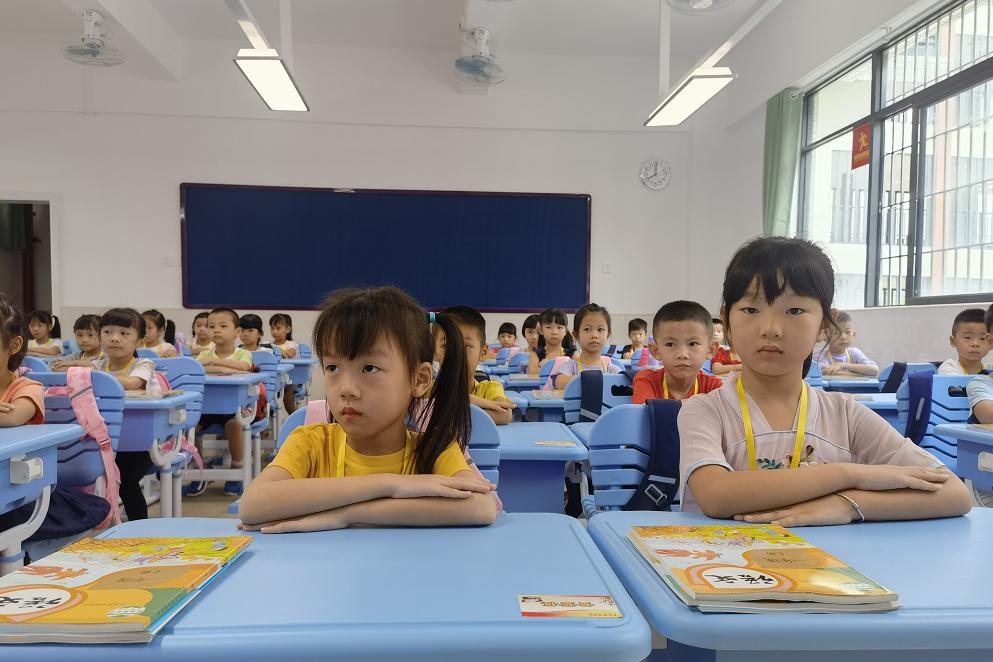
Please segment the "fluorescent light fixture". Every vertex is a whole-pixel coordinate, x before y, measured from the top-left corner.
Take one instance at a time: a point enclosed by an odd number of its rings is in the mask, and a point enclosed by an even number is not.
[[[293,79],[276,50],[272,49],[241,49],[234,61],[256,91],[271,110],[309,112],[308,106],[297,88]]]
[[[715,67],[713,68],[698,68],[681,81],[655,109],[643,125],[647,127],[668,126],[679,125],[733,80],[735,76],[728,67]]]

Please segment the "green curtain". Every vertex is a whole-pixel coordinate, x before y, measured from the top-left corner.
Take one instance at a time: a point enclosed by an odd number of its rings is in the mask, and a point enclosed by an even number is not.
[[[26,220],[32,205],[5,203],[0,203],[0,249],[5,249],[9,251],[22,251],[26,249],[28,244],[27,225]]]
[[[788,233],[792,199],[798,161],[803,97],[798,90],[786,89],[770,99],[767,104],[765,134],[763,182],[763,230],[765,234],[784,235]]]

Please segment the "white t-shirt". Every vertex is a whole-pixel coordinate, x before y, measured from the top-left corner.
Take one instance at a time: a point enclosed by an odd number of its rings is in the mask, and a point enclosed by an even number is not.
[[[966,373],[961,363],[958,359],[948,359],[942,363],[938,370],[938,375],[952,375],[965,376],[972,373]],[[993,367],[984,359],[982,364],[984,369],[988,370],[993,369]]]
[[[119,371],[113,371],[106,369],[110,359],[105,356],[93,360],[93,368],[100,371],[107,372],[117,377],[123,376],[140,378],[145,381],[145,390],[152,392],[160,392],[161,390],[158,380],[154,378],[155,372],[155,365],[153,361],[148,359],[135,358],[128,369],[126,375],[121,375]]]
[[[33,338],[28,341],[28,349],[37,349],[41,348],[58,347],[61,351],[64,346],[60,339],[50,338],[46,343],[39,343]]]

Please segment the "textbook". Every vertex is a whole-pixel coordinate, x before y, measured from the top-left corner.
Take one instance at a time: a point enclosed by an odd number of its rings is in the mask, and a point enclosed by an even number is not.
[[[209,583],[236,559],[251,541],[249,536],[207,538],[160,538],[84,539],[0,579],[0,644],[14,644],[48,642],[65,643],[147,643]]]
[[[704,612],[764,613],[769,612],[872,612],[893,610],[899,606],[898,595],[780,525],[736,525],[670,526],[633,526],[627,537],[674,593],[686,604]]]

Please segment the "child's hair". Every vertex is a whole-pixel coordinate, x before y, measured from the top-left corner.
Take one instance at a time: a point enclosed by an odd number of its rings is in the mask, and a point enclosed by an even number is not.
[[[840,324],[850,322],[852,321],[852,317],[846,312],[842,311],[837,311],[834,318],[836,324]]]
[[[75,331],[92,330],[98,334],[100,330],[100,317],[97,315],[89,314],[85,314],[77,318],[74,324],[73,330]]]
[[[987,313],[980,308],[971,308],[961,311],[954,319],[952,329],[953,337],[957,332],[958,328],[961,324],[976,323],[986,324],[988,330],[990,325],[987,321]]]
[[[272,326],[278,323],[280,323],[292,329],[292,320],[289,314],[277,313],[271,316],[269,320],[269,325]],[[287,340],[293,340],[292,331],[287,334]]]
[[[602,314],[606,320],[608,335],[611,331],[611,320],[610,315],[607,309],[595,303],[589,303],[579,308],[574,315],[573,323],[574,327],[574,333],[578,335],[579,329],[584,318],[589,315],[594,314]]]
[[[240,326],[240,322],[241,318],[238,313],[234,310],[230,308],[215,308],[208,313],[211,315],[223,313],[228,314],[231,318],[235,326]]]
[[[205,311],[196,314],[193,320],[192,327],[190,328],[195,328],[196,322],[200,319],[207,319],[209,316],[209,312]]]
[[[36,310],[30,314],[27,320],[27,324],[33,321],[39,322],[47,326],[51,325],[50,338],[61,338],[61,329],[58,317],[45,310]]]
[[[575,348],[575,342],[571,334],[568,330],[568,320],[565,312],[558,308],[550,308],[543,311],[538,316],[539,324],[558,324],[566,327],[567,330],[562,342],[562,346],[567,355],[571,355]],[[546,341],[544,335],[540,334],[536,351],[539,358],[543,360],[546,355]]]
[[[993,304],[991,304],[986,311],[985,316],[985,324],[988,332],[993,331]]]
[[[371,350],[377,341],[385,338],[400,352],[412,376],[420,363],[432,363],[435,347],[430,321],[434,317],[435,326],[445,336],[446,350],[432,389],[424,396],[425,402],[416,421],[418,428],[425,430],[414,452],[414,471],[419,474],[430,474],[440,454],[454,441],[464,452],[471,433],[468,384],[466,378],[468,367],[463,341],[455,318],[448,313],[429,314],[409,295],[394,286],[362,289],[345,288],[334,291],[324,302],[313,331],[314,349],[321,360],[332,354],[352,359]],[[408,408],[408,419],[414,418],[418,403],[417,398],[411,398]]]
[[[697,302],[682,300],[677,300],[665,304],[658,310],[653,319],[653,331],[657,332],[659,325],[666,322],[695,321],[705,327],[708,337],[713,334],[713,319],[709,311]]]
[[[509,334],[517,336],[517,330],[516,326],[512,323],[508,322],[503,322],[500,326],[498,330],[498,335],[505,334]]]
[[[256,329],[261,335],[263,332],[262,320],[260,316],[253,314],[246,314],[241,316],[239,326],[243,329]]]
[[[634,318],[628,322],[628,335],[636,331],[643,331],[647,333],[648,329],[647,323],[644,319],[640,318]]]
[[[482,346],[486,341],[486,325],[485,320],[481,314],[476,310],[468,306],[458,305],[445,308],[441,312],[455,321],[459,325],[470,327],[477,332],[478,339]]]
[[[539,327],[540,321],[539,315],[533,314],[527,317],[522,324],[522,333],[530,329],[535,329]]]
[[[175,344],[175,325],[173,321],[167,319],[162,313],[155,309],[150,309],[141,313],[142,316],[151,318],[158,329],[164,329],[164,339],[167,344]]]
[[[714,317],[710,320],[712,321],[712,325],[720,325],[723,327],[724,324],[722,319],[720,318]]]
[[[146,331],[146,323],[144,317],[136,310],[132,308],[113,308],[106,311],[100,318],[100,328],[107,326],[117,326],[127,328],[134,328],[137,332],[138,339],[144,338]],[[133,356],[137,357],[137,346]]]
[[[725,274],[722,297],[725,333],[734,338],[730,322],[730,310],[757,281],[766,300],[770,304],[789,287],[798,295],[817,299],[820,304],[824,323],[837,327],[830,313],[835,289],[835,276],[833,266],[824,251],[811,241],[804,239],[773,236],[764,236],[754,238],[740,247],[730,261]],[[803,375],[809,370],[813,356],[812,348],[803,365]]]
[[[9,357],[6,368],[10,371],[14,371],[19,368],[26,354],[28,342],[25,321],[21,312],[13,303],[0,296],[0,340],[5,348],[9,348],[14,337],[21,337],[22,341],[20,349]]]

